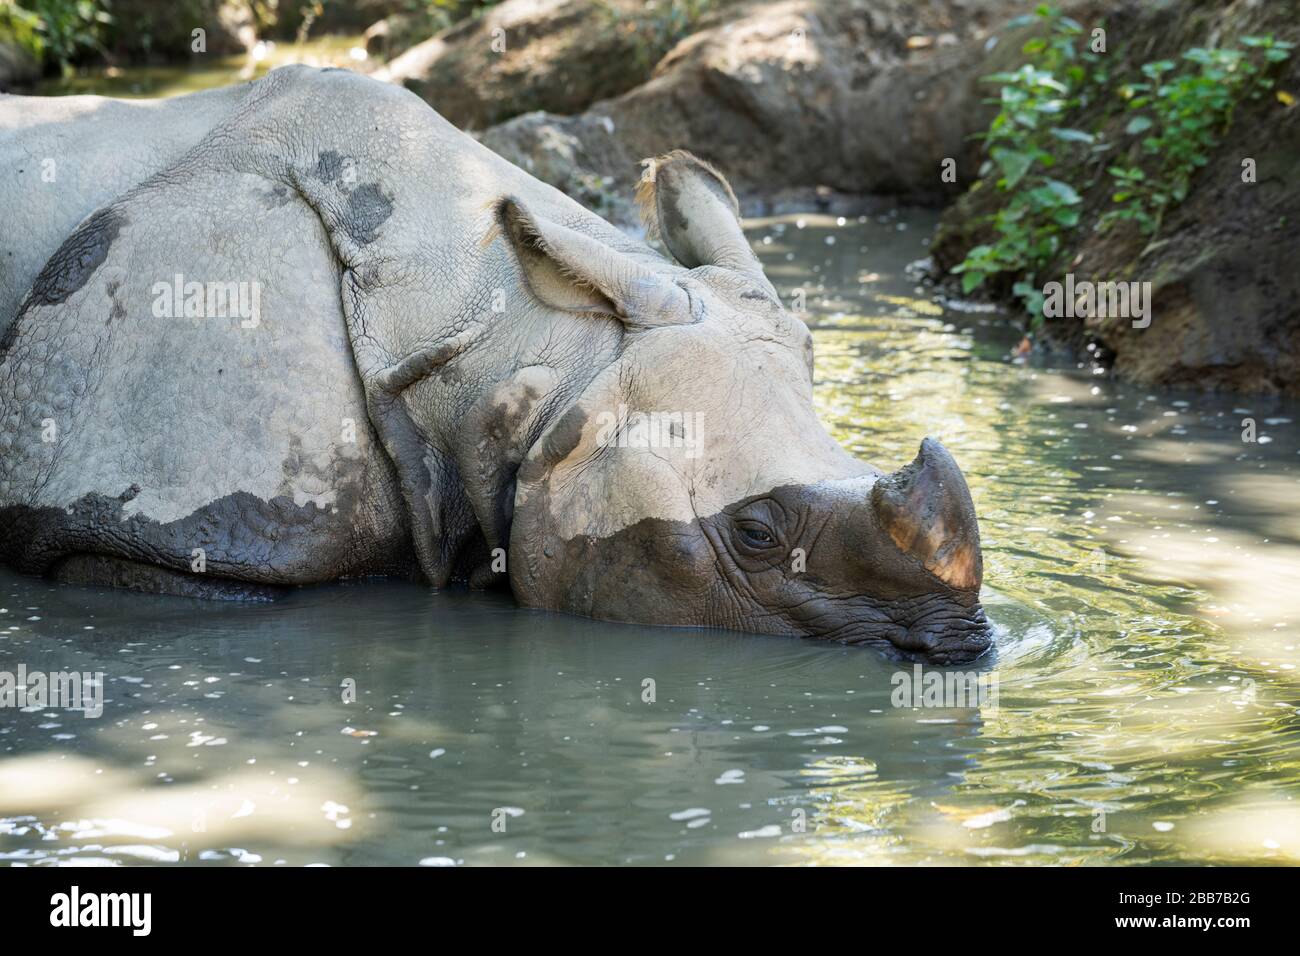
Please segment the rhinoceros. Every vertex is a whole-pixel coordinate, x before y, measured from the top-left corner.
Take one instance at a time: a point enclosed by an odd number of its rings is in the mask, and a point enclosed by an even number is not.
[[[159,102],[9,97],[0,100],[0,152],[5,164],[0,274],[0,561],[62,581],[209,597],[263,598],[287,587],[370,575],[411,575],[433,586],[507,584],[520,605],[614,621],[718,628],[876,645],[944,664],[970,660],[990,648],[990,628],[978,599],[983,571],[976,514],[963,474],[939,441],[924,439],[913,462],[889,474],[846,453],[819,422],[813,407],[813,340],[806,325],[786,310],[743,235],[735,194],[717,169],[682,150],[646,162],[637,198],[669,258],[488,150],[409,92],[347,71],[287,66],[244,86]]]

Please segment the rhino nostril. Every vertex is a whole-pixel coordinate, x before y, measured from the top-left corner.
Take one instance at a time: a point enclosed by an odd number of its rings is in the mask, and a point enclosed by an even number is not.
[[[903,649],[919,653],[935,664],[960,664],[972,662],[987,652],[992,645],[992,630],[981,608],[976,608],[974,612],[961,615],[946,615],[941,618],[930,618],[910,628],[902,644]]]

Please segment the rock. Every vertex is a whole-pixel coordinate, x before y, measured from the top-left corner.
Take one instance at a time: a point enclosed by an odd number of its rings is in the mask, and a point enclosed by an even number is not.
[[[114,0],[111,9],[112,20],[104,28],[104,46],[113,59],[123,62],[136,62],[149,59],[180,60],[192,57],[217,56],[243,52],[254,33],[254,16],[246,0],[172,0],[166,4],[152,0]],[[193,32],[196,28],[204,30],[205,53],[193,52]]]
[[[363,36],[363,45],[370,57],[381,60],[391,59],[435,32],[433,19],[420,14],[397,13],[369,25]]]
[[[279,41],[294,40],[305,30],[310,39],[329,34],[362,34],[370,27],[391,17],[407,16],[428,23],[428,30],[420,40],[448,24],[453,14],[460,12],[456,7],[471,8],[471,0],[449,8],[445,1],[423,0],[322,0],[318,3],[281,0],[269,3],[264,0],[226,0],[231,3],[249,7],[256,16],[259,35]]]
[[[40,66],[34,55],[19,44],[0,39],[0,92],[6,92],[35,83],[40,77]]]
[[[696,20],[688,13],[696,4],[646,4],[636,0],[507,0],[476,18],[464,20],[404,52],[376,76],[411,88],[453,123],[465,129],[479,129],[529,111],[580,112],[600,96],[618,95],[648,78],[656,62]],[[698,3],[701,8],[726,8],[728,4]]]
[[[538,178],[554,186],[619,226],[636,232],[640,224],[628,178],[638,176],[636,163],[623,148],[610,121],[597,116],[560,117],[536,110],[488,130],[479,137],[485,145]],[[628,175],[614,176],[601,170],[622,169]]]
[[[1238,123],[1162,232],[1163,238],[1143,249],[1144,241],[1120,236],[1090,235],[1080,245],[1081,266],[1074,271],[1093,277],[1152,282],[1151,326],[1138,330],[1126,319],[1090,319],[1083,329],[1111,354],[1113,371],[1127,380],[1150,385],[1300,395],[1300,272],[1295,267],[1296,250],[1300,248],[1300,186],[1292,175],[1300,152],[1300,108],[1267,110]],[[1240,182],[1240,156],[1255,157],[1261,172],[1257,184]],[[1292,69],[1284,87],[1300,90],[1300,69]]]
[[[320,14],[311,24],[311,36],[326,33],[356,33],[362,31],[375,22],[391,16],[407,14],[413,10],[431,6],[427,4],[413,3],[409,0],[336,0],[323,4]],[[303,8],[302,4],[281,4],[281,6]]]
[[[38,21],[33,15],[12,7],[7,8],[0,2],[0,92],[22,88],[34,83],[41,77],[42,40],[36,28]]]
[[[526,116],[488,130],[482,141],[509,156],[526,156],[540,145],[535,134],[544,127],[552,141],[567,144],[548,158],[538,175],[564,190],[567,182],[598,180],[616,195],[627,195],[638,175],[637,160],[683,147],[721,166],[741,193],[764,195],[789,190],[894,194],[931,203],[963,188],[940,181],[941,160],[952,157],[969,170],[978,166],[978,147],[968,138],[986,125],[991,114],[978,78],[988,72],[990,30],[1015,3],[909,2],[894,0],[786,0],[778,3],[738,3],[675,46],[657,65],[650,80],[622,95],[596,103],[580,116]],[[917,36],[934,38],[932,44],[917,45]]]

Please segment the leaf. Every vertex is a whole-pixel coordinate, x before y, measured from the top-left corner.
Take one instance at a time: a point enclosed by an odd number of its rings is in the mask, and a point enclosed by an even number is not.
[[[1059,225],[1066,228],[1072,228],[1078,224],[1081,215],[1077,209],[1068,208],[1064,208],[1056,211],[1053,215],[1053,220]]]
[[[1080,142],[1088,144],[1092,144],[1096,139],[1093,135],[1081,130],[1068,128],[1061,128],[1057,127],[1050,130],[1051,134],[1056,138],[1068,142]]]
[[[1288,107],[1294,105],[1296,101],[1296,97],[1287,91],[1278,90],[1276,96],[1279,102]]]
[[[1024,177],[1032,164],[1032,157],[1026,153],[1000,148],[992,152],[992,157],[1002,171],[1006,182],[1005,188],[1009,189],[1015,187]]]
[[[963,294],[969,294],[983,283],[985,276],[983,272],[971,270],[964,273],[962,277],[962,288]]]
[[[1153,126],[1153,122],[1149,117],[1142,115],[1137,115],[1126,125],[1126,133],[1129,135],[1137,135],[1149,129]]]
[[[1145,179],[1145,174],[1139,168],[1126,169],[1116,166],[1111,166],[1106,169],[1108,173],[1118,179],[1126,181],[1140,181]]]
[[[1081,202],[1081,198],[1074,188],[1068,184],[1059,180],[1047,179],[1046,188],[1060,200],[1060,202],[1066,205],[1072,205]]]

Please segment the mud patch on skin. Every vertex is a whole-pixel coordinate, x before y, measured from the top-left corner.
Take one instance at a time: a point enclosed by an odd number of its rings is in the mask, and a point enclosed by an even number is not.
[[[346,193],[346,206],[341,215],[341,226],[356,245],[365,246],[375,241],[379,228],[392,216],[393,202],[390,196],[386,195],[377,183],[367,183],[351,188],[351,181],[355,181],[355,167],[349,168],[352,161],[332,149],[319,154],[316,166],[308,175],[326,184],[334,186]],[[354,174],[345,178],[345,168]]]
[[[127,559],[85,554],[72,555],[55,565],[50,575],[56,582],[81,586],[105,587],[209,600],[222,600],[259,603],[273,601],[289,593],[289,588],[255,584],[182,573]]]
[[[551,466],[565,459],[581,441],[583,430],[587,420],[586,412],[575,405],[567,411],[554,427],[549,430],[544,439],[542,459],[544,464]]]
[[[322,509],[337,510],[342,502],[349,499],[348,489],[360,488],[364,482],[366,463],[356,443],[333,446],[329,453],[313,455],[306,450],[301,436],[292,433],[289,437],[289,450],[281,466],[283,478],[276,495],[293,500],[298,507],[310,504]],[[363,493],[357,492],[350,496],[355,498]]]
[[[680,185],[670,176],[661,175],[658,187],[660,200],[659,205],[660,217],[668,219],[666,224],[671,227],[669,232],[684,235],[689,231],[690,222],[683,209]]]
[[[110,324],[115,321],[119,321],[127,315],[127,310],[120,292],[123,283],[119,278],[107,282],[106,291],[112,304],[105,324]]]
[[[256,193],[259,200],[267,209],[275,209],[283,206],[293,200],[295,196],[286,186],[277,185],[269,190]]]
[[[206,575],[249,583],[283,585],[323,582],[349,575],[390,574],[409,576],[413,565],[409,552],[386,553],[361,547],[352,534],[352,507],[340,507],[338,513],[309,504],[300,506],[284,495],[265,500],[246,492],[236,492],[206,504],[181,520],[161,523],[141,514],[125,515],[124,507],[140,490],[134,485],[117,498],[91,492],[67,508],[10,505],[0,509],[0,561],[26,573],[46,574],[72,555],[88,555],[132,561],[185,575],[192,574],[195,549],[201,549]]]
[[[462,436],[455,449],[465,493],[475,511],[488,548],[508,547],[515,502],[516,474],[528,451],[537,441],[554,408],[563,398],[556,373],[547,366],[526,366],[486,393],[465,415]],[[492,570],[491,564],[474,570],[470,578],[471,586],[478,587],[506,583],[506,572]]]
[[[317,165],[313,175],[324,183],[336,183],[341,176],[343,165],[343,158],[337,151],[329,150],[319,154]]]
[[[50,305],[62,303],[84,285],[105,260],[112,245],[127,222],[126,216],[115,208],[105,208],[96,212],[75,229],[52,256],[34,281],[28,305]]]
[[[524,605],[559,610],[595,619],[666,626],[723,627],[747,630],[739,621],[723,622],[713,615],[722,608],[717,599],[724,596],[721,578],[716,573],[714,556],[696,524],[649,517],[604,539],[584,535],[565,540],[534,525],[543,537],[539,554],[530,554],[528,561],[511,560],[511,579],[517,599]],[[512,532],[512,541],[521,541],[523,530]]]
[[[344,227],[354,242],[364,246],[374,241],[377,237],[378,230],[391,215],[393,208],[392,200],[384,194],[376,183],[367,183],[356,188],[348,195],[348,208],[345,216]]]

